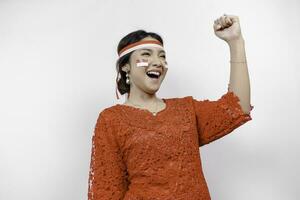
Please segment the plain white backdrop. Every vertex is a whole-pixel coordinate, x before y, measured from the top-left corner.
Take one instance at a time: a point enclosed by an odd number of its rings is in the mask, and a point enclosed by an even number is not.
[[[239,16],[242,33],[244,38],[251,86],[251,103],[254,107],[251,113],[253,119],[226,136],[201,148],[201,158],[206,179],[213,200],[296,200],[300,198],[299,184],[300,180],[300,142],[299,131],[300,73],[299,49],[300,43],[300,3],[296,0],[278,0],[252,1],[229,0],[225,1],[201,0],[178,1],[174,0],[127,0],[119,1],[115,0],[47,1],[18,1],[0,0],[0,7],[0,200],[87,200],[88,177],[91,149],[91,138],[99,112],[109,106],[126,101],[124,96],[117,101],[115,93],[117,46],[120,39],[130,32],[141,29],[158,33],[163,37],[169,66],[169,71],[158,93],[158,97],[180,97],[191,95],[198,99],[216,100],[226,93],[230,72],[230,54],[228,45],[213,34],[213,21],[225,13]]]

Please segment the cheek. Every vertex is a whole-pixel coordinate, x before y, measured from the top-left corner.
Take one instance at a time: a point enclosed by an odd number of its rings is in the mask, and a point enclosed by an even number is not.
[[[147,75],[146,75],[144,67],[136,67],[132,73],[131,78],[134,79],[135,82],[138,83],[143,82],[146,78]]]
[[[148,59],[136,59],[136,65],[137,67],[141,67],[144,68],[149,66],[149,64]]]
[[[164,61],[164,68],[167,69],[168,69],[168,65],[167,61]]]

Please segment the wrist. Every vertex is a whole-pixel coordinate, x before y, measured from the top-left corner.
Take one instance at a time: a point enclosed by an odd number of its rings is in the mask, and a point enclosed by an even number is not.
[[[246,55],[245,48],[244,40],[241,36],[240,38],[233,40],[228,43],[229,44],[230,54],[230,60],[234,62],[234,61],[241,62],[239,61],[244,61],[246,59]]]
[[[243,37],[241,35],[241,37],[231,40],[227,42],[230,48],[231,47],[238,47],[244,45],[245,42]]]

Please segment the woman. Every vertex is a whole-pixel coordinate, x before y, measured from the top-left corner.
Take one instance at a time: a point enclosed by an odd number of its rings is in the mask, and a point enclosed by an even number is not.
[[[214,141],[224,136],[251,119],[250,112],[254,108],[250,104],[250,87],[242,36],[241,35],[238,17],[231,15],[224,15],[215,21],[214,28],[215,34],[229,44],[231,55],[231,71],[230,82],[227,93],[216,101],[204,100],[197,100],[190,96],[179,98],[159,98],[155,95],[167,73],[166,53],[163,48],[163,39],[157,34],[140,30],[127,34],[120,42],[118,46],[119,58],[117,64],[118,75],[117,80],[117,88],[121,94],[129,94],[124,104],[117,104],[103,110],[99,114],[92,139],[93,143],[89,177],[88,200],[95,200],[182,200],[209,200],[210,196],[203,172],[199,152],[199,147]]]

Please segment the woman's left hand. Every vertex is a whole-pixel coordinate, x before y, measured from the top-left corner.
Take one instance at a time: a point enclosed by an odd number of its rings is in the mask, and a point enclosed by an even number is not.
[[[242,39],[241,29],[240,27],[239,20],[238,16],[224,14],[224,15],[214,21],[214,31],[216,36],[225,41],[228,43],[232,42],[239,39]]]

